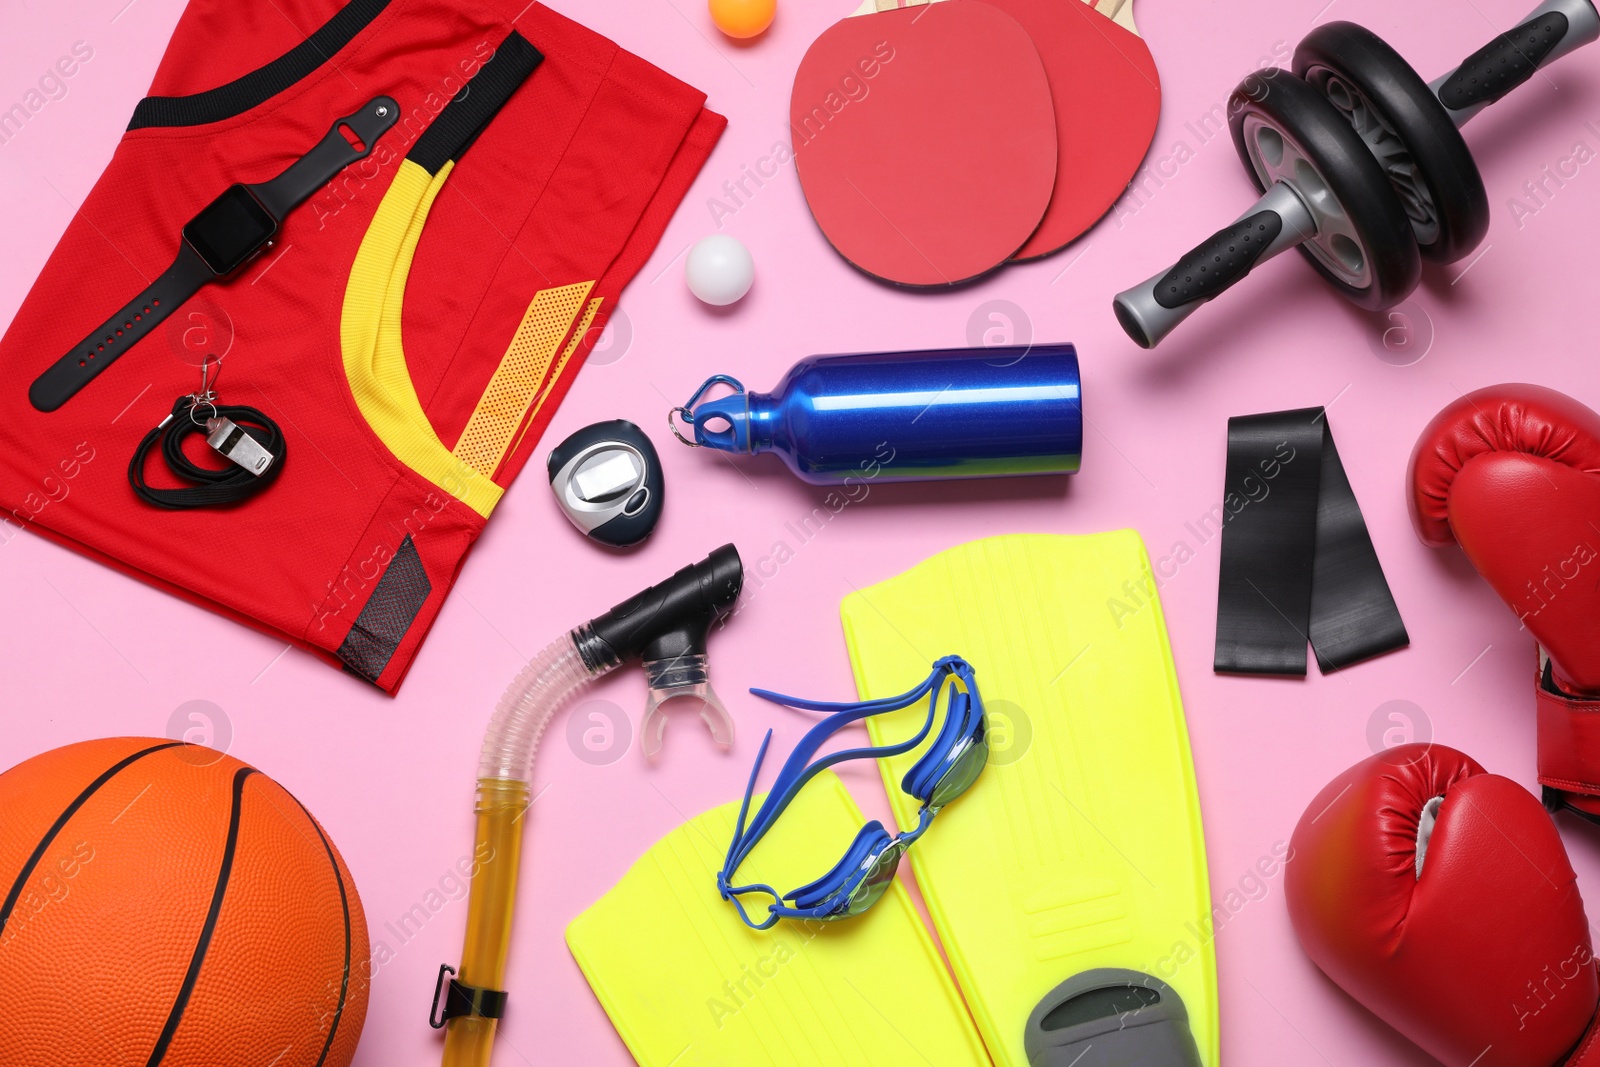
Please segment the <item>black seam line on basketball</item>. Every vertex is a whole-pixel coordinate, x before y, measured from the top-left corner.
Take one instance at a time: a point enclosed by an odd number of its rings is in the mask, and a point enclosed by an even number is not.
[[[324,1067],[329,1052],[337,1034],[348,995],[352,948],[352,927],[347,889],[331,844],[317,821],[294,794],[289,794],[313,826],[327,854],[340,893],[344,924],[345,942],[343,971],[339,1001],[321,1054],[314,1067]]]
[[[147,1067],[156,1067],[163,1059],[173,1039],[198,979],[201,968],[213,937],[230,879],[235,858],[242,815],[243,788],[247,779],[258,772],[253,768],[243,767],[234,775],[232,808],[226,844],[209,910],[186,974],[168,1018],[147,1062]]]
[[[162,750],[179,746],[184,743],[175,741],[146,748],[123,759],[104,772],[80,793],[51,826],[23,867],[0,908],[0,935],[4,932],[6,925],[18,902],[24,886],[50,846],[71,819],[92,796],[122,770],[146,756]]]

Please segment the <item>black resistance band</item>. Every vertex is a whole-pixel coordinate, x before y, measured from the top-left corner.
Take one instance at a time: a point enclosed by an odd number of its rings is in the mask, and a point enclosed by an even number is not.
[[[129,466],[128,478],[137,496],[149,504],[169,510],[183,510],[232,504],[257,494],[275,481],[285,464],[285,441],[279,426],[257,408],[200,403],[198,413],[192,395],[178,398],[169,417],[145,435],[135,450]],[[184,453],[184,442],[192,435],[206,436],[208,431],[202,416],[229,419],[275,457],[259,476],[232,462],[221,468],[199,466]],[[159,438],[163,458],[174,476],[193,485],[187,488],[172,489],[151,487],[144,476],[147,454]]]
[[[1410,642],[1333,441],[1322,407],[1238,417],[1229,419],[1214,670],[1220,673],[1305,676],[1308,640],[1324,674],[1405,646]]]

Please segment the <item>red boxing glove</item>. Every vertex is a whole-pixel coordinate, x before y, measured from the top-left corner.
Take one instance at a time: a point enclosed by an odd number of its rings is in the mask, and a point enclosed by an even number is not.
[[[1512,384],[1479,390],[1446,407],[1427,426],[1413,451],[1409,477],[1411,513],[1419,535],[1430,546],[1459,542],[1467,557],[1535,637],[1540,647],[1536,681],[1538,773],[1548,807],[1565,805],[1594,820],[1600,813],[1600,415],[1561,393],[1540,386]]]
[[[1311,803],[1293,833],[1285,887],[1290,918],[1303,947],[1314,962],[1352,997],[1450,1067],[1593,1067],[1600,1062],[1600,1041],[1593,1020],[1600,991],[1584,909],[1567,855],[1549,816],[1525,789],[1450,748],[1415,744],[1396,747],[1359,763],[1336,778]]]

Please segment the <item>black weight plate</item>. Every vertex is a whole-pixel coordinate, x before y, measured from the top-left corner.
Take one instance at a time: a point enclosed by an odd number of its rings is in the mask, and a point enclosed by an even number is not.
[[[1444,107],[1422,79],[1388,44],[1365,28],[1350,22],[1333,22],[1315,28],[1295,49],[1292,70],[1325,95],[1373,148],[1411,217],[1422,257],[1435,262],[1453,262],[1469,254],[1486,236],[1491,213],[1484,184],[1466,143]],[[1404,152],[1392,153],[1396,137]],[[1374,146],[1374,137],[1385,141]]]
[[[1237,152],[1258,191],[1264,192],[1268,183],[1252,162],[1245,127],[1252,115],[1287,140],[1313,168],[1351,226],[1366,267],[1367,282],[1359,287],[1342,279],[1308,242],[1298,246],[1303,256],[1346,300],[1373,311],[1396,305],[1414,290],[1421,276],[1421,258],[1407,213],[1376,159],[1343,115],[1319,92],[1286,69],[1270,68],[1246,76],[1229,99],[1230,127]]]

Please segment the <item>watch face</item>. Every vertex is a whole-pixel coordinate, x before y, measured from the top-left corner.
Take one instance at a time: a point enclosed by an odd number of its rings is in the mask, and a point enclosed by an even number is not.
[[[183,228],[183,237],[218,276],[229,273],[244,263],[270,239],[277,229],[276,221],[245,186],[236,184],[230,187]]]

